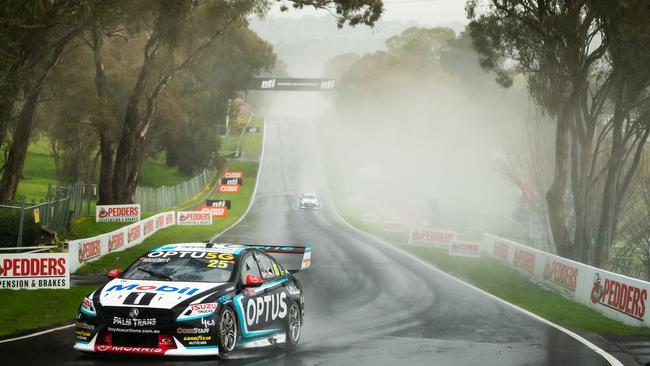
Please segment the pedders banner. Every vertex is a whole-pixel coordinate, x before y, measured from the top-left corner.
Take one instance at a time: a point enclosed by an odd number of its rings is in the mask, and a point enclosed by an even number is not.
[[[177,225],[212,225],[212,215],[210,212],[198,211],[177,211]]]
[[[409,244],[428,244],[436,247],[447,248],[453,242],[457,240],[457,233],[455,232],[429,228],[417,227],[413,227],[410,232],[409,237]]]
[[[139,204],[130,204],[126,205],[96,205],[96,222],[135,222],[140,221],[141,209]]]
[[[646,316],[650,283],[640,280],[584,264],[489,234],[485,234],[482,241],[483,253],[499,259],[532,281],[563,296],[597,311],[608,317],[628,325],[650,327],[650,317]]]
[[[0,289],[11,289],[15,290],[24,289],[66,289],[70,288],[70,270],[68,253],[22,253],[18,254],[0,254]]]
[[[403,223],[396,221],[384,221],[383,226],[383,231],[386,232],[401,232],[405,231],[405,226]]]
[[[83,264],[96,260],[109,253],[120,251],[139,244],[159,230],[176,224],[176,213],[172,211],[160,213],[137,222],[128,225],[114,231],[89,238],[70,241],[68,244],[68,251],[70,272],[74,272]]]
[[[449,256],[462,256],[466,257],[479,258],[481,254],[481,242],[476,242],[456,241],[449,244]]]

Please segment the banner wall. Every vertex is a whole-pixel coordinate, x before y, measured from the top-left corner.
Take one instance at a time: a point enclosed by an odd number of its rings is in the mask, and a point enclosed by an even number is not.
[[[501,260],[508,265],[538,284],[568,298],[597,311],[608,317],[633,326],[650,326],[650,317],[647,313],[648,295],[650,288],[650,283],[590,266],[549,253],[534,249],[518,243],[489,234],[484,234],[482,245],[483,253]]]
[[[68,244],[69,264],[69,273],[76,271],[83,264],[94,261],[111,252],[120,251],[133,246],[139,244],[159,230],[176,224],[176,213],[173,211],[156,214],[148,218],[111,232],[99,235],[94,237],[70,241]]]

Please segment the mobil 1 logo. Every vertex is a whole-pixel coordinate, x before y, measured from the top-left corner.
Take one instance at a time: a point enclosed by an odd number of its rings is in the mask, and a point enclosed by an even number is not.
[[[217,207],[227,207],[225,208],[231,209],[231,200],[214,200],[210,199],[206,200],[206,206]]]
[[[224,185],[242,185],[243,183],[243,179],[241,178],[221,178],[221,184]]]

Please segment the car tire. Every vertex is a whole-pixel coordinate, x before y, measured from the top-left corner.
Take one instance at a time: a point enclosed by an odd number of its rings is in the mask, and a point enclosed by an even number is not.
[[[289,347],[295,347],[299,340],[301,332],[302,324],[302,313],[299,304],[296,302],[292,302],[289,307],[287,315],[286,330],[286,345]]]
[[[236,314],[230,306],[223,306],[222,309],[217,318],[217,343],[219,348],[219,352],[221,355],[225,355],[231,352],[235,349],[239,333]]]

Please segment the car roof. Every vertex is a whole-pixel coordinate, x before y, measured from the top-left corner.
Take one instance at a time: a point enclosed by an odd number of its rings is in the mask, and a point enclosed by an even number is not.
[[[151,251],[195,251],[216,252],[238,254],[247,249],[252,249],[246,245],[226,243],[197,242],[196,242],[192,242],[188,243],[173,243],[160,246]]]

